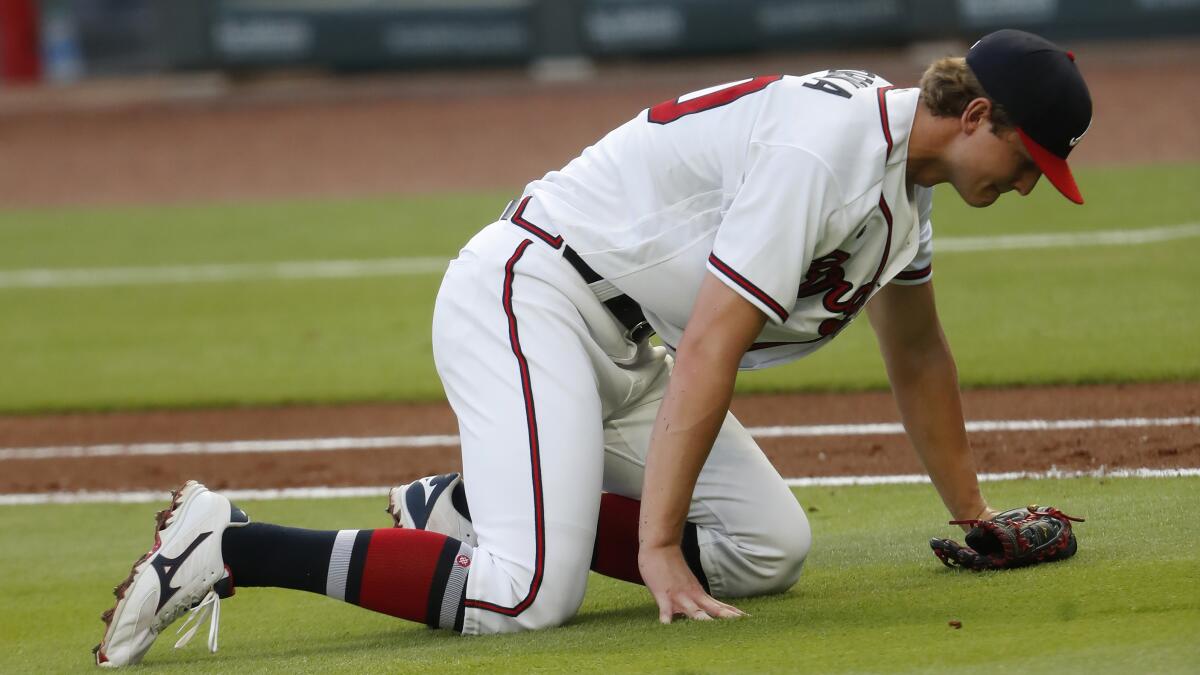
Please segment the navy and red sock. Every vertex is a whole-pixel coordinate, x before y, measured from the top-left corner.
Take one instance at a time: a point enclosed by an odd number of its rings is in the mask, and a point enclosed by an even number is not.
[[[610,493],[604,493],[601,498],[601,505],[591,566],[592,570],[603,575],[637,584],[644,584],[638,566],[640,501]],[[704,588],[709,591],[708,579],[701,565],[697,529],[694,523],[689,522],[685,524],[681,546],[684,557],[690,569]]]
[[[474,549],[458,540],[430,531],[401,528],[366,530],[317,531],[252,522],[244,527],[226,529],[222,545],[224,560],[231,573],[235,587],[278,587],[317,593],[389,615],[461,632],[466,581]],[[637,562],[640,501],[605,493],[602,498],[591,568],[599,574],[638,584],[643,584]],[[682,543],[684,558],[706,591],[709,585],[700,561],[696,524],[686,523]]]
[[[266,586],[301,590],[322,594],[382,613],[443,628],[461,631],[466,580],[473,549],[457,540],[429,531],[396,528],[367,530],[314,531],[253,522],[245,527],[226,530],[222,544],[223,555],[236,587]]]

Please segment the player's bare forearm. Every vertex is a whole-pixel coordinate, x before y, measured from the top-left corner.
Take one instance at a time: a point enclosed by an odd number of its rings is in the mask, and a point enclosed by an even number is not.
[[[697,339],[688,349],[681,345],[669,385],[651,437],[644,482],[640,530],[643,547],[678,546],[696,480],[720,428],[729,405],[736,373],[736,361],[731,369],[725,364],[713,362],[705,351],[709,348]]]
[[[739,361],[765,322],[764,314],[714,277],[708,275],[702,285],[678,349],[675,367],[650,440],[644,477],[639,534],[639,572],[659,607],[659,621],[666,623],[679,614],[698,620],[742,616],[743,612],[708,595],[688,568],[680,548],[680,541],[696,480],[718,434],[728,408]]]
[[[890,286],[882,290],[868,308],[870,319],[877,334],[893,391],[908,435],[948,510],[957,519],[974,518],[988,513],[988,507],[979,489],[975,468],[966,434],[955,363],[937,317],[931,283],[917,286]]]
[[[678,546],[696,480],[727,413],[740,359],[762,328],[765,318],[760,311],[710,274],[704,282],[676,355],[675,366],[651,436],[644,481],[640,529],[641,546],[646,547]]]
[[[912,443],[951,514],[957,519],[975,518],[983,513],[987,506],[978,485],[974,463],[965,431],[955,365],[949,350],[933,348],[927,353],[889,359],[889,375],[906,430]]]

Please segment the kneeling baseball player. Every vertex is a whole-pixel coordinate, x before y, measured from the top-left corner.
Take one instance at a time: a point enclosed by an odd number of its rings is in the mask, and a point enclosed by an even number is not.
[[[657,602],[659,620],[728,618],[744,614],[725,600],[785,591],[799,579],[812,540],[804,511],[750,435],[728,411],[737,371],[784,363],[811,353],[833,339],[864,307],[876,333],[908,435],[953,519],[980,531],[1016,523],[1018,539],[1044,560],[1068,555],[1069,523],[1049,508],[997,518],[979,490],[963,422],[955,365],[936,315],[932,282],[932,185],[950,183],[965,202],[982,208],[1010,190],[1027,196],[1043,174],[1068,200],[1083,202],[1065,159],[1089,128],[1093,106],[1072,53],[1029,33],[1007,30],[984,36],[965,56],[933,62],[916,88],[898,89],[869,71],[831,70],[803,76],[760,76],[691,93],[644,110],[561,169],[533,182],[450,263],[437,299],[432,329],[436,366],[460,425],[464,482],[457,474],[427,478],[392,490],[389,508],[399,528],[313,531],[252,522],[227,499],[192,480],[159,516],[154,545],[120,586],[95,657],[103,667],[139,663],[161,630],[190,609],[181,644],[210,616],[209,645],[215,652],[220,599],[239,587],[268,586],[318,593],[382,613],[466,634],[503,633],[557,626],[571,619],[583,600],[589,570],[645,585]],[[1003,566],[1007,549],[989,552],[938,540],[933,545],[947,564]]]

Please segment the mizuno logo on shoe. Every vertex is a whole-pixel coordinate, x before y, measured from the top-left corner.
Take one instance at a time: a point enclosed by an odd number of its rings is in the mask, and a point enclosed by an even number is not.
[[[158,575],[160,584],[160,592],[156,614],[181,588],[171,586],[171,581],[184,561],[189,557],[200,544],[210,536],[213,532],[205,532],[200,535],[178,556],[172,559],[159,554],[151,563]]]
[[[413,484],[405,495],[406,506],[413,521],[414,529],[425,529],[430,514],[435,503],[448,486],[457,478],[458,474],[452,473],[434,477],[428,480],[431,490],[426,497],[425,481],[420,481]]]

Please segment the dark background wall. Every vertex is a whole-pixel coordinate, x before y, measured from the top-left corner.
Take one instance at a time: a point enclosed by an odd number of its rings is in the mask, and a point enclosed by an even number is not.
[[[519,64],[559,58],[607,59],[619,57],[890,46],[942,39],[970,40],[999,27],[1025,28],[1055,39],[1116,39],[1200,35],[1200,0],[259,0],[43,0],[39,4],[44,71],[49,79],[69,80],[87,76],[202,69],[252,71],[282,67],[309,67],[338,71]]]

